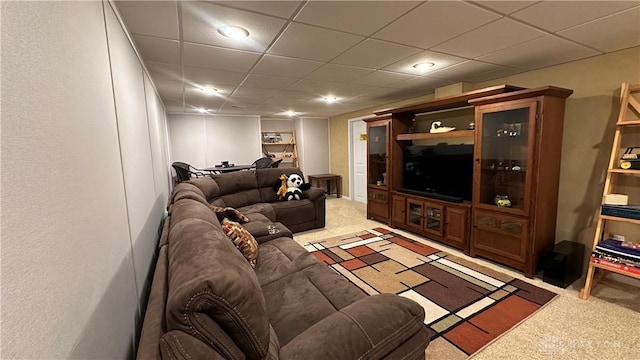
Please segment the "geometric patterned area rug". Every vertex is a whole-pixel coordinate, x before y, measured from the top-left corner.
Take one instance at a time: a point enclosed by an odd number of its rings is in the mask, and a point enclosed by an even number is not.
[[[412,299],[423,306],[426,314],[424,323],[431,335],[431,342],[427,349],[427,357],[441,359],[466,359],[526,319],[552,300],[557,294],[410,239],[383,228],[376,228],[358,233],[311,242],[305,245],[306,249],[368,294],[392,293]]]

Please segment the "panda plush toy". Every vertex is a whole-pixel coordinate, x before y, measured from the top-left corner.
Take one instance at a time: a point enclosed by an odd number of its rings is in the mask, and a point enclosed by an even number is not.
[[[311,187],[311,183],[304,183],[303,179],[299,174],[293,173],[287,178],[286,185],[287,187],[286,192],[282,198],[282,200],[290,201],[291,200],[298,200],[302,199],[302,191],[307,190]]]

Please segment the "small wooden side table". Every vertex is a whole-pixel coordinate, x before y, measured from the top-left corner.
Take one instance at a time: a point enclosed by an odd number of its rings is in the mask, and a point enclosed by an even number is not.
[[[321,184],[322,181],[326,181],[327,189],[327,194],[331,194],[331,182],[335,180],[335,185],[337,198],[341,198],[341,176],[334,174],[319,174],[315,175],[308,175],[309,181],[313,186],[315,181],[317,187],[322,187]]]

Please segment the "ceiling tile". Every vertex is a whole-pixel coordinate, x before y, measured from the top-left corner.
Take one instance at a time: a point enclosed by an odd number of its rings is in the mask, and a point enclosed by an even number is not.
[[[368,36],[394,20],[420,3],[417,1],[312,1],[307,3],[300,13],[296,16],[295,21],[351,33]]]
[[[250,102],[256,104],[261,103],[277,94],[281,90],[273,89],[265,89],[245,87],[243,86],[239,88],[232,94],[231,99],[242,99],[242,101]]]
[[[289,26],[268,52],[268,54],[294,57],[298,58],[323,61],[327,61],[335,57],[351,47],[363,39],[363,37],[340,32],[292,22]]]
[[[270,102],[275,101],[289,102],[294,101],[304,101],[318,96],[314,92],[296,91],[286,90],[279,93],[269,100]]]
[[[242,86],[258,88],[273,89],[285,89],[293,84],[299,80],[296,78],[286,77],[282,77],[266,75],[250,74],[244,82]]]
[[[141,35],[132,35],[137,48],[145,61],[166,63],[169,64],[180,64],[180,42],[175,40],[171,40],[145,36]]]
[[[324,64],[321,62],[306,60],[270,55],[265,55],[255,67],[251,73],[267,75],[291,77],[304,77]]]
[[[341,95],[355,96],[363,94],[373,90],[377,89],[377,87],[371,86],[361,85],[353,83],[347,83],[341,84],[337,91]]]
[[[538,1],[524,1],[520,0],[514,1],[507,1],[503,0],[493,1],[481,0],[483,1],[472,1],[480,6],[492,9],[499,12],[503,14],[510,14],[514,12],[536,3]]]
[[[546,33],[524,24],[505,18],[503,18],[483,26],[477,29],[445,42],[432,48],[433,50],[465,57],[472,58],[490,53],[523,42],[546,35]]]
[[[573,40],[592,47],[604,52],[610,52],[640,45],[640,5],[638,7],[575,27],[558,33],[560,35]]]
[[[397,20],[379,32],[372,36],[376,38],[419,47],[425,49],[450,39],[489,22],[497,19],[501,16],[472,4],[456,1],[431,1],[425,3]]]
[[[288,19],[299,6],[302,1],[239,1],[215,1],[215,3],[232,7],[244,9],[256,12]]]
[[[400,90],[396,88],[391,88],[381,87],[363,94],[362,96],[377,98],[395,98]]]
[[[183,66],[184,78],[186,82],[195,84],[204,83],[214,85],[239,85],[245,77],[245,73],[219,70],[215,70],[195,67]]]
[[[223,105],[226,99],[222,97],[206,96],[196,91],[185,91],[185,108],[195,108],[216,109]]]
[[[478,60],[484,61],[505,66],[521,68],[531,70],[545,67],[576,60],[600,54],[596,51],[588,48],[560,38],[553,35],[548,35],[544,37],[535,39],[528,42],[481,57]]]
[[[182,77],[180,67],[179,65],[167,64],[158,63],[150,62],[146,62],[146,66],[153,80],[172,80],[181,81]]]
[[[456,81],[444,79],[439,79],[427,77],[416,77],[400,83],[404,87],[398,90],[405,93],[419,91],[425,94],[432,93],[435,88],[448,85],[456,82]]]
[[[308,79],[342,82],[348,82],[375,71],[374,69],[341,65],[333,64],[326,64],[306,77]]]
[[[131,33],[171,39],[179,40],[177,1],[116,1],[115,4],[119,12],[123,17],[128,29]],[[152,12],[153,16],[148,15]]]
[[[209,83],[205,81],[199,81],[198,83],[185,81],[183,84],[185,88],[185,93],[191,93],[195,96],[199,96],[203,98],[216,97],[221,97],[223,98],[230,95],[237,87],[233,85],[222,85],[213,83]],[[218,91],[213,93],[203,91],[203,88],[213,88]]]
[[[192,102],[199,101],[205,103],[221,103],[225,101],[235,88],[225,87],[227,88],[219,88],[220,92],[212,94],[204,92],[198,86],[185,85],[185,98]]]
[[[154,79],[154,83],[158,92],[163,99],[181,100],[183,96],[183,85],[181,81],[169,80],[160,80]]]
[[[423,51],[421,53],[411,56],[384,68],[386,70],[413,75],[424,75],[443,68],[465,61],[466,59],[450,55],[429,51]],[[434,66],[426,70],[422,71],[413,68],[413,65],[424,62],[431,62],[435,64]]]
[[[466,76],[467,81],[474,83],[482,82],[509,76],[523,72],[519,69],[506,67],[500,67],[493,70],[491,70]]]
[[[534,5],[512,14],[513,17],[535,25],[540,28],[554,32],[581,24],[626,9],[639,5],[637,1],[582,1],[578,2],[574,1],[542,1]],[[640,23],[639,18],[636,24]]]
[[[239,72],[246,72],[254,65],[260,56],[259,54],[239,50],[235,50],[196,44],[189,43],[185,42],[183,46],[183,65],[197,67]]]
[[[263,52],[272,41],[286,23],[286,21],[281,19],[208,3],[184,1],[182,5],[182,24],[184,40],[190,42],[258,52]],[[218,28],[224,25],[241,26],[250,32],[249,37],[239,40],[229,38],[222,35],[218,32]]]
[[[435,71],[430,73],[428,77],[460,81],[470,81],[469,78],[476,75],[506,68],[498,65],[470,60],[446,68],[444,69]],[[515,71],[521,71],[520,69]]]
[[[379,86],[383,87],[392,85],[408,79],[412,77],[411,75],[402,74],[379,70],[354,80],[353,79],[353,83],[362,85],[375,86]]]
[[[308,92],[314,93],[320,96],[320,95],[325,96],[330,94],[339,95],[335,93],[339,87],[343,85],[343,84],[333,82],[329,82],[314,80],[310,80],[304,79],[295,84],[288,89],[289,90]]]
[[[420,49],[373,39],[368,39],[350,49],[333,60],[332,63],[373,68],[378,69],[421,51]]]

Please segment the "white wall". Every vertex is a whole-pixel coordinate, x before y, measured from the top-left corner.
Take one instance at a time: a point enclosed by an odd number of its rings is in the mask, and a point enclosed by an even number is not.
[[[179,161],[188,163],[197,168],[212,167],[224,160],[237,165],[250,164],[262,156],[260,141],[260,116],[212,115],[169,114],[168,118],[172,156],[171,161]]]
[[[303,153],[302,157],[304,165],[302,169],[305,176],[317,174],[325,174],[330,172],[329,149],[329,122],[327,118],[319,118],[301,117],[298,122],[303,136],[297,135],[298,138],[303,140],[299,144],[298,151]]]
[[[158,228],[169,191],[166,157],[166,127],[163,108],[149,81],[145,82],[141,66],[108,3],[91,2],[1,2],[2,56],[2,148],[0,168],[2,214],[1,321],[2,341],[1,358],[43,359],[78,358],[124,359],[133,357],[136,339],[141,325],[138,309],[144,307],[145,287],[152,266]]]

